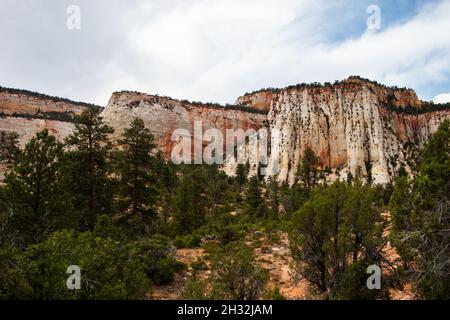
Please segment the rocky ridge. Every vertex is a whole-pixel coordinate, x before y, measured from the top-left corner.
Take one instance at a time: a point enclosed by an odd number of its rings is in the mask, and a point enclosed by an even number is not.
[[[434,105],[419,100],[413,90],[387,87],[358,77],[352,77],[346,80],[332,84],[297,85],[283,89],[269,89],[247,94],[237,100],[237,103],[268,111],[268,123],[270,130],[279,129],[281,133],[280,152],[277,163],[279,170],[278,181],[283,182],[294,183],[300,159],[307,147],[311,147],[319,157],[323,168],[330,172],[329,179],[346,179],[349,171],[354,176],[366,177],[370,175],[375,183],[385,184],[391,182],[402,166],[409,172],[411,155],[423,145],[437,129],[442,120],[450,117],[450,107],[446,105]]]
[[[327,180],[346,179],[350,171],[353,176],[370,177],[376,183],[389,183],[396,177],[401,167],[410,170],[412,156],[429,138],[445,118],[450,118],[450,105],[436,105],[420,100],[412,89],[387,87],[359,77],[351,77],[343,81],[321,84],[302,84],[280,89],[263,89],[238,98],[235,105],[223,106],[217,104],[192,102],[130,91],[114,92],[102,115],[107,123],[116,129],[113,138],[117,138],[135,117],[141,117],[154,134],[157,146],[169,160],[175,142],[171,140],[172,134],[176,129],[186,129],[193,134],[194,122],[201,121],[203,132],[211,128],[219,129],[224,135],[227,129],[241,130],[266,128],[271,133],[278,129],[281,134],[279,154],[270,154],[269,163],[277,164],[278,170],[277,178],[281,182],[294,183],[300,159],[307,147],[311,147],[320,158],[322,168],[328,172]],[[66,137],[73,129],[74,116],[89,107],[101,107],[19,90],[0,88],[0,131],[18,131],[22,146],[37,132],[46,128],[59,139]],[[226,165],[225,170],[231,174],[235,171],[235,165]],[[251,168],[251,173],[256,173],[258,168]],[[210,142],[202,142],[203,148]]]

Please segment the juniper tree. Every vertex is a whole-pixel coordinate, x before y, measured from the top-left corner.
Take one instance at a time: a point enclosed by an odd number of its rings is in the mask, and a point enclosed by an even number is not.
[[[450,250],[449,246],[450,238],[450,120],[445,120],[427,144],[421,154],[421,158],[417,170],[417,178],[411,182],[406,177],[402,177],[397,183],[390,202],[393,218],[393,224],[392,241],[405,262],[410,264],[416,291],[425,299],[447,299],[450,295]]]
[[[343,286],[351,283],[352,272],[350,268],[354,263],[361,263],[365,265],[375,264],[380,265],[383,260],[380,251],[386,241],[382,238],[383,226],[373,191],[368,187],[363,187],[360,182],[352,186],[338,182],[328,187],[324,186],[313,190],[310,199],[294,214],[292,228],[289,234],[291,251],[297,274],[304,278],[320,291],[327,294],[329,298],[338,298],[347,292]],[[385,297],[386,291],[372,293],[371,298]],[[361,278],[357,277],[353,280],[358,283],[359,288],[364,289],[366,283],[361,283]],[[345,279],[345,284],[341,281]]]

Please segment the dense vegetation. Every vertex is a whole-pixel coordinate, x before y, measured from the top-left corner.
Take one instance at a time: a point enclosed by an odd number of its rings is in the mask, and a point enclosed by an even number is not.
[[[297,183],[293,186],[280,185],[274,180],[248,176],[248,165],[238,165],[235,177],[228,176],[215,165],[174,165],[156,151],[152,135],[141,119],[135,119],[115,143],[108,139],[113,129],[106,125],[95,109],[89,109],[77,118],[76,130],[61,144],[45,130],[37,134],[22,150],[17,147],[17,134],[1,134],[0,163],[10,169],[0,189],[0,299],[151,299],[153,286],[171,285],[179,273],[188,271],[190,276],[180,297],[190,299],[285,299],[277,287],[269,285],[269,275],[256,258],[255,249],[260,243],[259,237],[265,237],[275,244],[282,233],[288,236],[295,275],[307,280],[314,290],[314,296],[329,299],[388,299],[390,288],[401,288],[404,283],[412,283],[418,298],[449,298],[450,172],[450,123],[445,121],[423,151],[412,182],[405,174],[396,182],[392,196],[390,187],[374,186],[360,181],[361,177],[349,175],[348,181],[325,185],[319,160],[309,148],[300,161]],[[196,248],[203,247],[206,254],[190,265],[180,264],[175,255],[177,248]],[[371,265],[378,265],[384,270],[381,290],[368,290],[366,268]],[[66,288],[67,268],[72,264],[81,268],[81,290],[70,290]],[[389,242],[394,245],[401,257],[400,263],[390,260],[385,251]],[[199,275],[206,269],[211,270],[207,277]]]

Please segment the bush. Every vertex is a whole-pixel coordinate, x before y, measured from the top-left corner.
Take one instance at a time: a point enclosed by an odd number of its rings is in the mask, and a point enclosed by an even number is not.
[[[337,299],[346,300],[362,300],[385,299],[389,299],[389,292],[387,287],[382,282],[382,286],[381,290],[369,290],[366,283],[369,275],[366,272],[369,263],[362,261],[357,261],[350,266],[344,273],[339,283],[339,287],[337,295]]]
[[[224,251],[215,257],[212,268],[212,276],[210,280],[212,287],[212,294],[215,299],[244,300],[254,300],[259,298],[264,291],[268,280],[268,272],[256,264],[255,258],[252,249],[242,243],[235,245],[226,247]]]
[[[149,240],[138,243],[138,249],[141,254],[145,272],[152,282],[159,285],[172,282],[176,273],[181,271],[185,268],[184,264],[177,261],[174,256],[174,248],[168,245],[168,239],[164,237],[155,237]]]
[[[279,288],[277,287],[268,290],[265,295],[265,300],[287,300],[285,296],[281,293]]]
[[[202,271],[203,270],[207,270],[208,268],[207,264],[206,263],[203,258],[199,257],[197,260],[191,263],[191,268],[192,268],[194,272]]]
[[[189,280],[186,284],[182,294],[182,298],[188,300],[205,300],[209,299],[208,295],[207,294],[207,284],[205,281],[197,280]]]
[[[8,265],[2,267],[2,271],[10,276],[0,279],[1,297],[11,299],[31,299],[36,300],[61,299],[142,299],[149,290],[150,284],[144,272],[143,266],[135,252],[129,247],[108,239],[97,237],[91,232],[64,231],[54,232],[47,241],[28,247],[26,251],[3,253],[2,261],[9,261]],[[67,290],[66,281],[69,276],[66,272],[70,265],[78,265],[81,270],[81,290]]]
[[[201,243],[201,239],[199,235],[195,234],[189,234],[187,235],[178,235],[175,239],[174,244],[177,248],[181,249],[182,248],[194,248],[199,247]]]
[[[238,226],[226,226],[220,231],[219,232],[219,241],[224,245],[226,245],[234,241],[236,241],[242,238],[243,236],[242,227]]]

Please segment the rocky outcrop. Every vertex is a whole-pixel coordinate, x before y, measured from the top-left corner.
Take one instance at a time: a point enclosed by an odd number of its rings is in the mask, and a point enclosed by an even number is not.
[[[9,132],[13,131],[19,134],[20,144],[23,146],[38,132],[44,129],[48,129],[50,133],[54,135],[61,140],[71,133],[74,127],[73,123],[75,115],[79,114],[87,108],[100,108],[99,106],[78,102],[71,101],[67,99],[54,97],[49,96],[24,90],[10,89],[0,87],[0,131]]]
[[[280,153],[270,153],[269,163],[277,165],[277,177],[280,182],[294,183],[300,159],[307,147],[311,147],[319,157],[323,168],[327,171],[329,180],[346,179],[350,171],[353,176],[370,177],[376,183],[387,183],[393,180],[402,166],[409,171],[411,156],[428,140],[445,118],[450,118],[450,107],[446,105],[435,105],[419,100],[414,91],[407,89],[390,88],[358,77],[352,77],[341,82],[321,84],[298,85],[280,89],[267,89],[247,94],[237,100],[236,105],[224,106],[176,100],[171,98],[126,91],[114,93],[102,114],[106,122],[116,130],[112,138],[117,138],[135,117],[140,117],[155,136],[155,143],[169,160],[175,143],[171,138],[175,129],[187,129],[192,135],[195,122],[200,120],[203,132],[211,128],[219,129],[226,138],[226,129],[241,130],[266,128],[271,135],[277,129],[280,133]],[[17,131],[22,145],[39,131],[46,128],[61,140],[73,130],[73,117],[89,107],[99,107],[24,91],[0,88],[0,131]],[[226,172],[232,174],[236,166],[228,163],[225,167]],[[258,168],[251,167],[251,172],[256,173]],[[202,142],[203,148],[209,143]],[[269,164],[269,172],[274,167]]]
[[[245,131],[250,128],[257,130],[262,126],[267,117],[265,113],[250,108],[235,106],[222,106],[215,104],[194,103],[186,101],[182,101],[169,98],[139,93],[125,91],[114,93],[102,114],[105,121],[115,129],[114,138],[118,137],[131,122],[134,118],[138,117],[143,119],[147,127],[151,130],[155,137],[156,144],[168,159],[170,159],[173,146],[176,142],[172,141],[172,133],[178,129],[187,129],[192,136],[194,133],[194,122],[198,121],[201,122],[203,134],[206,130],[213,128],[219,129],[226,138],[226,129],[241,129]],[[200,139],[200,137],[193,137],[192,144],[194,143],[194,139]],[[203,145],[208,144],[202,141]]]
[[[385,184],[392,181],[401,166],[408,170],[411,153],[421,147],[437,129],[442,119],[450,117],[450,109],[445,106],[436,106],[420,101],[413,90],[390,88],[357,77],[352,77],[339,83],[321,85],[299,85],[281,89],[272,89],[248,94],[238,99],[237,103],[264,110],[269,110],[268,119],[270,130],[279,129],[281,133],[280,154],[272,154],[270,163],[277,163],[279,171],[278,179],[281,183],[286,181],[292,184],[295,180],[300,159],[307,147],[311,147],[319,157],[323,168],[328,168],[330,173],[328,180],[345,179],[350,171],[353,176],[366,177],[370,175],[375,183]]]

